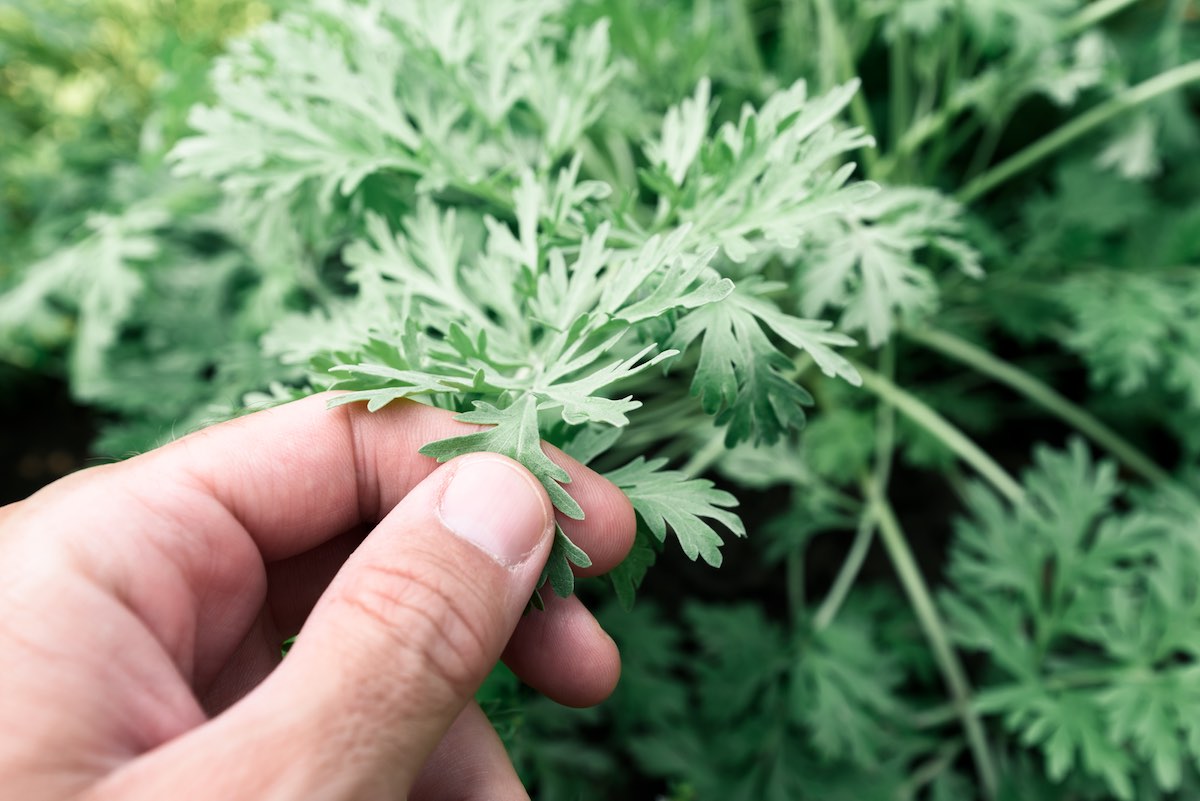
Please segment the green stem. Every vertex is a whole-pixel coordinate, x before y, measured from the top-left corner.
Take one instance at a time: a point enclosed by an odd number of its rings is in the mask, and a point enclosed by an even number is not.
[[[962,150],[969,141],[975,138],[979,130],[984,127],[984,120],[978,116],[972,116],[961,121],[952,131],[948,131],[936,140],[919,160],[923,168],[924,182],[932,184],[936,184],[950,157]]]
[[[946,52],[941,80],[931,82],[930,87],[936,87],[936,101],[947,105],[953,95],[953,91],[963,77],[960,71],[960,57],[964,42],[963,35],[964,0],[957,0],[950,25],[946,29],[943,40]],[[958,147],[952,147],[957,137],[950,135],[938,137],[929,153],[919,160],[924,181],[933,184],[942,170],[944,163]],[[915,120],[929,119],[934,113],[935,104],[931,102],[928,106],[920,108],[906,124],[906,132]],[[971,128],[979,124],[977,117],[958,127],[960,137],[964,128]],[[896,131],[895,136],[899,137],[900,133]]]
[[[628,452],[631,458],[640,453],[644,453],[669,441],[690,433],[696,429],[696,405],[693,399],[689,397],[684,400],[647,408],[639,410],[638,425],[630,428],[613,449]]]
[[[854,540],[829,592],[814,618],[814,627],[818,630],[824,629],[833,621],[857,579],[874,538],[875,524],[873,516],[866,509],[860,517]],[[895,407],[889,402],[879,402],[877,414],[874,469],[870,480],[882,496],[886,494],[891,472],[895,431]],[[881,351],[879,366],[881,375],[890,381],[894,378],[895,362],[895,345],[890,341]]]
[[[838,573],[832,586],[813,619],[813,628],[818,631],[825,629],[832,623],[853,587],[874,539],[875,529],[875,518],[865,510],[860,519],[853,543]]]
[[[827,41],[832,48],[839,81],[846,82],[855,79],[857,75],[846,37],[830,0],[815,0],[819,19],[818,25],[822,31],[822,40]],[[850,108],[853,121],[878,143],[871,116],[861,89],[853,95]],[[863,166],[866,177],[872,177],[875,173],[877,154],[874,148],[866,147],[863,151]]]
[[[700,450],[694,453],[690,459],[680,468],[683,473],[691,477],[699,477],[709,469],[726,451],[724,442],[725,430],[714,426],[714,432]]]
[[[1011,178],[1023,172],[1121,114],[1186,85],[1200,81],[1200,59],[1175,68],[1128,89],[1102,103],[1043,137],[961,188],[956,196],[961,203],[968,204],[978,199]]]
[[[1096,0],[1087,5],[1082,9],[1064,25],[1062,38],[1068,38],[1096,25],[1139,1],[1140,0]]]
[[[807,48],[812,40],[811,7],[809,0],[782,0],[778,33],[779,41],[776,52],[775,72],[787,82],[793,81],[804,72],[803,59],[797,54]]]
[[[961,77],[960,72],[960,56],[963,45],[963,21],[965,13],[964,0],[956,0],[952,22],[946,33],[947,52],[941,85],[940,98],[944,101],[952,95],[952,90],[958,83]]]
[[[605,136],[605,142],[613,170],[619,182],[614,186],[637,186],[637,171],[636,160],[628,139],[619,135],[614,131],[609,131]]]
[[[1159,38],[1160,64],[1164,69],[1179,63],[1181,59],[1183,44],[1183,34],[1187,26],[1187,20],[1189,8],[1193,0],[1174,0],[1169,3],[1165,13]]]
[[[740,51],[747,58],[749,67],[753,80],[753,88],[756,93],[763,91],[763,84],[765,69],[753,22],[747,4],[748,0],[739,0],[732,4],[732,18],[733,36],[741,41]]]
[[[1008,386],[1075,428],[1111,453],[1133,471],[1153,484],[1172,484],[1174,478],[1134,446],[1085,410],[1065,398],[1048,385],[1026,372],[994,356],[983,349],[946,332],[928,329],[905,331],[906,337],[960,362]]]
[[[1084,688],[1127,685],[1134,679],[1125,667],[1084,669],[1037,679],[1039,689],[1046,692],[1055,693]],[[971,701],[972,710],[978,715],[985,716],[1003,712],[1013,693],[1024,689],[1029,685],[1015,683],[978,690]],[[912,722],[917,729],[929,729],[950,723],[958,717],[958,710],[951,704],[943,704],[916,714]]]
[[[944,105],[935,112],[914,119],[895,146],[894,152],[889,153],[881,168],[885,175],[904,159],[911,155],[928,140],[943,133],[957,117],[974,105],[985,95],[989,88],[987,81],[977,78],[963,83],[958,91],[945,99]]]
[[[906,128],[913,108],[910,90],[909,73],[909,38],[902,26],[897,26],[894,43],[890,50],[890,61],[889,68],[891,88],[889,101],[890,117],[890,127],[888,138],[889,147],[895,147],[902,133]]]
[[[790,615],[793,622],[798,622],[802,620],[806,609],[804,561],[804,548],[797,547],[791,550],[786,556],[786,588]]]
[[[957,116],[978,102],[989,89],[988,82],[977,77],[971,78],[975,71],[976,56],[965,60],[966,65],[961,71],[961,77],[948,71],[943,106],[935,112],[918,117],[908,126],[895,152],[890,154],[884,165],[885,174],[903,157],[913,152],[926,141],[941,134],[954,120]],[[1059,34],[1059,40],[1070,38],[1088,27],[1093,26],[1133,4],[1139,0],[1099,0],[1090,4],[1064,25]],[[956,73],[960,63],[964,63],[955,52],[954,69]],[[961,24],[961,4],[955,22],[956,30]],[[957,93],[950,91],[956,85],[960,87]]]
[[[953,766],[962,750],[962,743],[956,739],[944,744],[932,758],[926,762],[915,767],[908,779],[904,782],[902,791],[897,794],[897,798],[915,798],[923,787],[931,783]]]
[[[1007,119],[1000,119],[986,125],[984,134],[979,143],[969,163],[966,173],[968,180],[982,173],[992,161],[1003,134],[1007,127]]]
[[[855,364],[862,377],[864,387],[888,403],[939,440],[961,459],[969,464],[1004,496],[1016,505],[1024,500],[1024,491],[1012,477],[982,449],[928,405],[887,379],[862,365]]]
[[[929,589],[917,566],[904,534],[888,502],[868,480],[863,485],[878,523],[881,537],[950,691],[956,713],[961,721],[986,798],[995,798],[997,779],[980,716],[972,706],[972,691],[964,669],[951,645],[943,622],[932,599]]]
[[[885,495],[890,479],[895,441],[895,407],[889,403],[880,403],[877,409],[876,417],[875,464],[873,478],[876,487]],[[895,344],[890,340],[882,349],[878,365],[880,373],[886,380],[894,382],[895,374]]]

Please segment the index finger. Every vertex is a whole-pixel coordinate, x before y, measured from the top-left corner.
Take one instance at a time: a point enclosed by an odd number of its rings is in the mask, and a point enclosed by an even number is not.
[[[396,402],[376,412],[368,412],[360,404],[325,408],[331,395],[324,393],[199,431],[153,453],[144,466],[148,473],[174,474],[177,470],[193,477],[243,525],[267,562],[300,554],[355,526],[375,524],[439,464],[417,451],[429,442],[469,432],[478,428],[454,421],[452,413],[409,401]],[[592,557],[591,573],[605,572],[621,561],[631,546],[634,529],[633,509],[624,494],[603,477],[554,448],[545,446],[548,456],[566,470],[573,480],[566,487],[585,512],[584,522],[559,518],[566,534]]]

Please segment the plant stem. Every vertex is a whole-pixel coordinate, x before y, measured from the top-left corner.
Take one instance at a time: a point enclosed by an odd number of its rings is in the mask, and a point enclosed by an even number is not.
[[[898,142],[902,132],[906,129],[913,109],[910,89],[909,58],[909,38],[902,26],[897,26],[893,45],[890,49],[890,62],[889,67],[891,90],[889,99],[890,121],[890,129],[888,133],[888,146],[894,148]]]
[[[951,22],[942,38],[946,52],[944,68],[941,72],[941,80],[930,82],[930,87],[935,89],[936,100],[940,103],[947,103],[952,96],[954,88],[960,80],[960,55],[964,43],[962,34],[964,10],[964,0],[956,0]],[[923,179],[927,182],[933,184],[947,158],[956,148],[952,147],[955,137],[947,134],[938,138],[928,154],[921,159]],[[917,110],[908,122],[927,119],[934,113],[934,102]],[[972,128],[979,123],[975,118],[959,128],[960,132],[965,128]],[[901,133],[895,132],[894,137],[899,138]]]
[[[1188,11],[1193,0],[1172,0],[1167,7],[1158,39],[1160,52],[1160,63],[1162,68],[1168,68],[1180,62],[1183,46],[1182,36],[1188,21]]]
[[[803,619],[806,610],[804,548],[794,548],[786,555],[786,589],[791,620],[796,623]]]
[[[1024,501],[1024,491],[1012,477],[982,449],[928,405],[887,379],[862,365],[855,365],[863,378],[863,386],[888,403],[939,440],[948,448],[971,466],[1003,495],[1016,505]]]
[[[1007,125],[1007,119],[999,119],[985,126],[985,131],[969,163],[966,173],[969,179],[982,173],[992,160]]]
[[[950,691],[956,713],[960,717],[985,796],[995,798],[997,780],[981,719],[972,705],[972,693],[966,674],[952,646],[929,590],[918,568],[903,532],[889,504],[870,481],[864,480],[862,484],[879,527],[881,537]]]
[[[955,197],[962,203],[968,204],[978,199],[1011,178],[1021,173],[1121,114],[1169,92],[1200,80],[1200,59],[1175,68],[1128,89],[1100,104],[1048,134],[962,187]]]
[[[914,119],[904,132],[894,149],[881,164],[882,174],[886,176],[900,161],[913,153],[928,140],[943,133],[948,126],[960,115],[977,103],[990,88],[988,82],[979,77],[963,82],[957,92],[944,98],[942,107],[936,111]]]
[[[972,344],[944,331],[926,328],[904,332],[907,337],[960,362],[1008,386],[1075,428],[1111,453],[1133,471],[1151,483],[1160,484],[1172,484],[1173,478],[1145,454],[1085,410],[1067,399],[1036,377]]]
[[[740,51],[747,59],[749,68],[753,81],[753,89],[756,93],[763,91],[765,68],[751,15],[747,5],[748,0],[738,0],[732,4],[732,35],[741,41]]]
[[[934,781],[947,770],[953,766],[962,750],[962,743],[956,739],[944,744],[933,757],[923,764],[916,766],[907,780],[903,784],[903,790],[896,797],[903,798],[911,798],[916,797],[921,788]]]
[[[852,545],[827,595],[814,617],[814,629],[819,630],[826,628],[836,616],[857,579],[874,539],[875,521],[869,510],[864,510],[860,518]],[[876,439],[875,443],[874,468],[870,480],[881,495],[886,495],[890,478],[894,448],[895,422],[895,406],[881,399],[877,409]],[[895,367],[895,344],[889,341],[880,353],[879,365],[880,373],[889,381],[893,380]]]
[[[1035,679],[1040,690],[1052,693],[1097,686],[1127,685],[1134,680],[1127,669],[1118,667],[1083,669]],[[972,708],[977,715],[985,716],[1001,712],[1012,695],[1028,685],[1013,683],[979,690],[972,699]],[[953,704],[945,704],[917,713],[912,722],[917,729],[929,729],[952,722],[959,715]]]
[[[879,404],[876,413],[876,434],[874,458],[875,462],[873,480],[879,491],[885,495],[890,479],[895,441],[895,408],[892,404],[884,402]],[[895,344],[890,340],[881,351],[878,365],[881,376],[894,383],[895,371]]]
[[[775,70],[787,83],[804,74],[803,57],[796,54],[812,40],[811,7],[809,0],[782,0],[776,54]]]
[[[815,0],[818,16],[818,25],[822,32],[822,39],[828,42],[833,51],[834,66],[838,74],[837,80],[844,82],[855,79],[857,74],[849,49],[849,45],[834,8],[829,0]],[[862,90],[855,92],[851,102],[851,114],[856,125],[862,128],[878,142],[871,117]],[[875,173],[877,154],[875,148],[867,147],[863,149],[863,169],[866,177],[872,177]]]
[[[854,540],[830,590],[818,609],[813,619],[814,630],[820,631],[828,627],[833,621],[852,589],[874,539],[876,523],[873,515],[865,510],[860,518]]]
[[[978,53],[965,60],[966,67],[961,70],[961,85],[959,72],[960,58],[957,50],[952,50],[953,58],[948,66],[942,107],[936,111],[916,117],[904,131],[902,138],[883,164],[883,175],[888,174],[903,156],[910,154],[930,138],[937,136],[961,113],[974,104],[988,88],[987,82],[970,76],[974,74]],[[1058,40],[1067,39],[1135,4],[1139,0],[1097,0],[1084,8],[1060,29]],[[954,27],[956,36],[961,26],[964,0],[958,3]],[[957,94],[951,91],[956,84],[960,87]]]
[[[1140,1],[1138,0],[1096,0],[1087,5],[1066,23],[1063,28],[1063,38],[1070,37],[1098,24],[1113,15]]]
[[[963,36],[963,20],[965,13],[965,0],[956,0],[951,25],[946,32],[947,52],[940,90],[940,98],[943,102],[951,96],[953,88],[957,85],[960,78],[960,54],[964,43]]]
[[[686,475],[690,477],[699,477],[727,451],[724,444],[725,430],[714,426],[714,432],[700,450],[695,452],[692,456],[680,469]]]

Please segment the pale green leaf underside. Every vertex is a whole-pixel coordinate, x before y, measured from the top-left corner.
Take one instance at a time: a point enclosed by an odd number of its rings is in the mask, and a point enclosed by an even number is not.
[[[716,521],[738,536],[745,536],[745,528],[739,517],[727,509],[736,505],[736,499],[729,493],[716,489],[711,481],[687,477],[679,471],[661,469],[666,463],[665,459],[648,460],[639,457],[623,467],[607,473],[606,477],[626,493],[643,522],[659,542],[665,541],[667,529],[671,529],[686,555],[693,560],[700,557],[711,566],[719,567],[722,561],[720,550],[723,540],[709,521]]]
[[[443,462],[468,453],[493,452],[507,456],[522,464],[536,477],[546,490],[556,509],[573,519],[583,519],[583,510],[561,485],[570,482],[570,475],[544,454],[537,424],[537,405],[533,396],[527,396],[503,410],[482,402],[476,404],[476,410],[459,415],[456,419],[465,423],[483,424],[489,427],[474,433],[432,442],[421,448],[420,453]],[[574,576],[572,566],[587,567],[591,565],[591,559],[556,526],[555,542],[538,585],[547,582],[559,597],[568,597],[574,591]],[[535,604],[540,604],[540,598],[535,598]]]
[[[483,402],[476,403],[476,410],[459,415],[456,419],[461,422],[491,426],[477,432],[432,442],[422,447],[420,453],[444,462],[463,454],[479,452],[494,452],[510,457],[530,470],[540,481],[558,510],[572,519],[583,519],[583,510],[561,485],[571,482],[567,472],[547,457],[543,451],[537,421],[537,407],[533,396],[526,396],[512,406],[502,409]]]

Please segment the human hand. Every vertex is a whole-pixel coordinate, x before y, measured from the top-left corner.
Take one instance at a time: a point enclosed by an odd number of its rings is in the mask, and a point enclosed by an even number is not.
[[[67,798],[358,799],[526,799],[501,743],[471,696],[500,656],[524,681],[564,704],[589,706],[610,694],[620,670],[617,648],[578,601],[545,595],[547,610],[521,617],[551,545],[553,510],[540,484],[518,464],[495,454],[473,454],[440,466],[415,452],[423,443],[470,430],[445,412],[414,404],[395,404],[372,415],[353,405],[329,411],[319,396],[206,429],[143,456],[77,473],[0,512],[0,780],[4,797],[32,801]],[[593,559],[589,574],[613,568],[628,550],[635,530],[632,509],[617,488],[567,456],[551,454],[574,478],[569,490],[586,512],[586,521],[561,520],[564,529]],[[303,624],[303,632],[280,665],[280,645]]]

